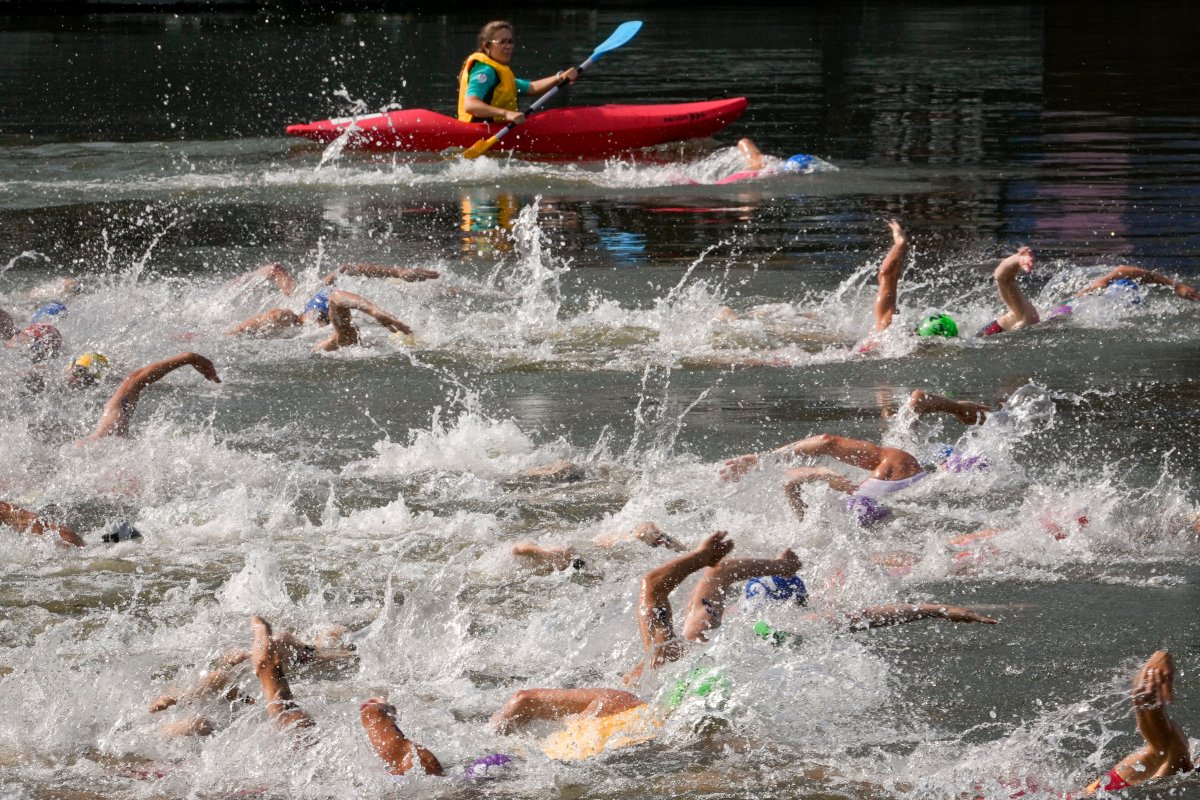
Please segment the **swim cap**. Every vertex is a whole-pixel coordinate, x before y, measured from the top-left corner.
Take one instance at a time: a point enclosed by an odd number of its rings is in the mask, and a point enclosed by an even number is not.
[[[1105,291],[1105,296],[1123,300],[1130,305],[1140,305],[1143,300],[1141,287],[1134,280],[1127,278],[1119,278],[1109,283]]]
[[[67,308],[62,302],[50,302],[38,308],[32,316],[31,321],[33,323],[45,322],[58,317],[66,318],[67,314]]]
[[[667,707],[674,710],[689,696],[705,699],[705,705],[718,709],[723,706],[726,698],[732,687],[730,682],[719,669],[712,667],[696,667],[675,681],[666,700]]]
[[[31,360],[37,363],[58,356],[62,346],[62,338],[60,333],[54,326],[43,323],[35,323],[26,327],[18,336],[24,336],[27,341]]]
[[[123,521],[111,526],[101,537],[101,541],[105,543],[115,543],[135,540],[139,541],[143,538],[141,533],[129,522]]]
[[[818,159],[813,156],[805,154],[797,154],[788,158],[782,165],[782,170],[786,172],[802,172],[814,167]]]
[[[88,386],[97,382],[110,365],[108,358],[102,353],[91,351],[78,356],[73,362],[68,371],[68,381],[77,385]]]
[[[961,473],[961,472],[984,471],[988,469],[990,464],[984,455],[967,455],[958,451],[953,451],[942,464],[947,471]]]
[[[807,592],[804,582],[797,576],[764,576],[750,578],[745,585],[745,596],[748,600],[767,601],[782,601],[793,600],[800,605],[805,605],[807,598]]]
[[[490,780],[498,777],[509,770],[513,762],[512,758],[502,753],[495,753],[475,759],[467,766],[464,777],[467,780]]]
[[[1064,303],[1056,307],[1050,311],[1048,318],[1054,318],[1069,315],[1073,313],[1073,306]]]
[[[790,643],[799,641],[798,635],[790,632],[780,630],[775,628],[763,620],[757,620],[753,626],[753,632],[759,637],[777,647],[781,647]]]
[[[844,508],[853,515],[860,526],[865,527],[870,527],[889,518],[893,514],[887,507],[871,497],[855,495],[848,498],[844,504]]]
[[[916,330],[919,335],[924,337],[937,336],[952,338],[958,335],[957,325],[951,317],[942,313],[928,315],[918,323]]]
[[[318,319],[322,322],[328,322],[329,318],[328,313],[330,289],[326,288],[319,291],[308,301],[301,313],[306,314],[312,311],[316,311]]]

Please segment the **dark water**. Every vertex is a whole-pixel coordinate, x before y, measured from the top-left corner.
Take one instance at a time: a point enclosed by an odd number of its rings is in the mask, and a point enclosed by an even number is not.
[[[875,267],[889,244],[884,219],[903,218],[914,243],[901,299],[905,325],[925,308],[949,308],[969,332],[1000,310],[990,272],[998,258],[1027,243],[1039,259],[1025,290],[1045,310],[1110,266],[1128,262],[1198,281],[1200,152],[1194,48],[1200,17],[1186,4],[811,4],[786,6],[531,10],[517,15],[518,73],[536,77],[580,61],[624,19],[643,18],[645,29],[570,90],[570,104],[669,102],[746,95],[750,111],[720,136],[606,162],[553,163],[334,153],[281,137],[287,123],[397,106],[451,110],[455,73],[484,19],[479,14],[134,14],[0,18],[0,308],[25,317],[37,306],[28,293],[53,276],[75,275],[84,286],[62,328],[70,353],[100,348],[124,371],[187,347],[212,356],[225,382],[216,388],[182,372],[146,393],[131,440],[75,449],[109,391],[20,393],[21,362],[3,352],[0,498],[58,514],[90,537],[122,516],[149,532],[145,545],[71,554],[6,536],[0,599],[0,753],[4,796],[223,796],[247,787],[314,797],[388,790],[353,718],[353,701],[388,690],[406,728],[453,766],[497,748],[531,754],[518,776],[488,791],[514,796],[959,796],[981,781],[1029,776],[1056,791],[1084,785],[1136,744],[1123,692],[1135,660],[1168,645],[1182,668],[1177,718],[1193,732],[1200,723],[1195,614],[1200,308],[1157,288],[1139,305],[1086,303],[1071,320],[996,339],[919,345],[900,335],[869,359],[852,349],[870,326]],[[662,556],[632,543],[603,552],[590,539],[652,518],[690,544],[711,527],[728,528],[745,556],[796,548],[820,608],[931,598],[976,606],[1001,618],[999,627],[915,626],[850,638],[815,627],[791,657],[767,650],[732,621],[708,650],[738,681],[726,735],[696,736],[686,721],[669,726],[664,743],[581,766],[547,762],[530,739],[500,740],[484,721],[515,687],[610,685],[639,652],[630,610],[638,576]],[[998,468],[982,476],[939,476],[903,503],[901,520],[868,534],[850,526],[827,497],[799,524],[783,504],[775,474],[728,486],[715,481],[718,460],[825,430],[923,451],[964,434],[956,422],[907,430],[885,414],[917,387],[999,404],[1016,392],[1012,422],[977,433]],[[322,727],[320,747],[296,754],[252,711],[204,741],[162,741],[144,707],[164,682],[194,675],[218,649],[245,641],[245,616],[257,611],[302,631],[337,621],[356,627],[362,662],[348,674],[301,680],[295,692]],[[344,282],[412,324],[412,344],[365,327],[368,347],[324,357],[308,353],[316,334],[243,342],[221,335],[235,321],[288,300],[271,291],[232,292],[225,281],[268,260],[290,264],[308,291],[329,267],[352,260],[440,269],[437,283]],[[837,168],[728,186],[703,185],[739,168],[732,144],[745,135],[775,157],[810,152]],[[519,538],[575,547],[599,570],[588,578],[528,577],[506,552]],[[945,552],[947,537],[990,526],[1012,529],[991,559],[964,571]],[[567,486],[531,486],[516,474],[558,457],[587,464],[587,479]],[[1088,529],[1058,543],[1037,520],[1082,512]],[[921,557],[911,574],[889,574],[870,559],[899,550]],[[128,762],[169,764],[162,784],[128,777]],[[401,790],[441,796],[460,790],[415,781]],[[729,325],[712,318],[723,303],[747,316]],[[1161,790],[1197,793],[1187,780]]]

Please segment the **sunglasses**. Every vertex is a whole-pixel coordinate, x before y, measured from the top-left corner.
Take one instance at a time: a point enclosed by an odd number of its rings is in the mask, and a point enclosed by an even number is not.
[[[515,45],[515,39],[511,38],[491,40],[490,41],[491,44],[507,45]]]

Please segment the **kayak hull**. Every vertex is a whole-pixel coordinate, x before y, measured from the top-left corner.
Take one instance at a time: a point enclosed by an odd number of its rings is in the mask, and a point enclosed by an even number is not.
[[[736,98],[679,104],[570,107],[547,110],[531,115],[526,122],[507,133],[492,150],[531,154],[601,158],[629,150],[713,135],[739,118],[747,107],[746,98]],[[347,148],[368,150],[440,152],[449,148],[466,148],[497,133],[504,125],[495,123],[467,123],[426,109],[411,109],[352,118],[333,119],[287,126],[286,133],[324,143],[333,142],[353,124],[355,129],[348,138]]]

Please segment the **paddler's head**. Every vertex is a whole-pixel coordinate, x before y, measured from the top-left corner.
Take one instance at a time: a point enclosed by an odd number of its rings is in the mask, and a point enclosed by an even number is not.
[[[495,20],[486,24],[479,32],[478,51],[498,62],[506,65],[510,63],[515,45],[514,29],[511,23],[504,20]]]

